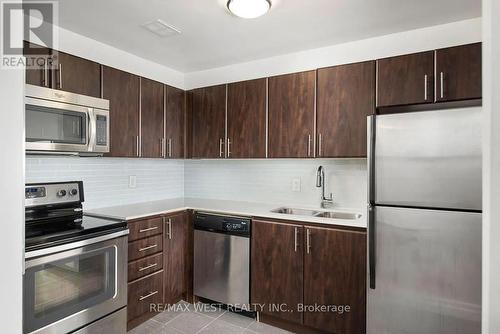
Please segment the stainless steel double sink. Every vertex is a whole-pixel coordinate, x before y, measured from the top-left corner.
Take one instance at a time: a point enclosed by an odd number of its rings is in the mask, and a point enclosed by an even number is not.
[[[362,215],[358,213],[341,211],[324,211],[308,209],[304,209],[287,207],[282,207],[275,209],[271,210],[271,212],[276,213],[293,215],[297,215],[315,217],[327,218],[334,219],[338,219],[353,220],[358,219],[362,217]]]

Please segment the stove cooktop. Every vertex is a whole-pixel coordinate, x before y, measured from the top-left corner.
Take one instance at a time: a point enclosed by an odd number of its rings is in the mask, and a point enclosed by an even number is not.
[[[105,219],[81,215],[70,217],[63,217],[59,219],[51,219],[26,225],[25,236],[25,250],[26,252],[86,239],[127,229],[127,225],[126,221]]]

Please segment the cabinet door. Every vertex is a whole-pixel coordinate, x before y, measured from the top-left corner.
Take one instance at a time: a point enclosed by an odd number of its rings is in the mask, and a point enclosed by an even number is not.
[[[183,90],[168,86],[166,86],[166,132],[165,136],[166,140],[166,158],[176,158],[174,159],[184,158],[184,132],[185,128],[184,124],[185,114],[185,93]]]
[[[138,76],[108,67],[103,66],[103,77],[102,81],[103,87],[103,98],[110,100],[110,152],[107,156],[120,157],[139,157],[139,92],[140,80]]]
[[[315,85],[316,71],[310,71],[274,77],[269,78],[269,158],[300,158],[313,157],[314,149],[314,114],[315,92]]]
[[[225,119],[226,97],[226,85],[220,85],[209,87],[192,90],[192,158],[224,158],[225,136]]]
[[[304,325],[328,331],[334,333],[365,334],[366,296],[366,232],[361,232],[312,227],[305,227],[306,248],[304,259],[304,305],[320,305],[349,306],[349,312],[314,312],[308,311],[304,312]]]
[[[188,227],[187,216],[186,212],[174,215],[165,218],[164,233],[165,242],[164,243],[164,261],[165,274],[164,272],[165,296],[164,298],[166,303],[175,303],[181,300],[187,289],[186,283],[187,249]]]
[[[260,79],[228,84],[227,130],[228,134],[227,143],[227,158],[266,158],[266,109],[267,79]]]
[[[141,149],[140,153],[141,157],[150,158],[158,158],[163,157],[164,147],[164,95],[164,84],[144,78],[141,78],[141,104],[140,108],[141,112],[140,116],[141,130]]]
[[[52,79],[52,87],[56,89],[89,96],[97,97],[101,97],[101,71],[100,64],[92,61],[61,52],[55,51],[55,56],[57,59],[58,63],[54,71],[52,71],[53,76]]]
[[[377,61],[378,75],[377,107],[430,103],[434,102],[434,51],[424,52],[382,59]]]
[[[252,224],[251,249],[251,303],[264,304],[262,312],[291,322],[302,323],[303,315],[298,310],[298,304],[303,303],[303,228],[299,225],[285,224],[265,221],[253,220]],[[273,306],[286,305],[286,309],[274,311]]]
[[[437,90],[436,102],[482,98],[482,65],[481,59],[482,53],[480,43],[466,45],[442,49],[436,51],[436,76]]]
[[[24,42],[24,46],[23,53],[29,65],[26,69],[26,83],[28,84],[40,86],[45,87],[51,87],[52,50],[48,48],[44,47],[25,41]]]
[[[366,117],[373,114],[375,110],[375,61],[337,66],[318,70],[317,93],[317,157],[366,157],[366,147],[367,140],[366,135]]]

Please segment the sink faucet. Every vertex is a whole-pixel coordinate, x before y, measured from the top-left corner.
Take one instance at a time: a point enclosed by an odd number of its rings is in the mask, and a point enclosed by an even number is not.
[[[324,170],[323,166],[319,166],[317,172],[316,187],[320,188],[321,187],[322,188],[321,201],[321,207],[323,208],[327,208],[333,206],[333,197],[332,193],[330,193],[328,199],[325,195],[325,177]]]

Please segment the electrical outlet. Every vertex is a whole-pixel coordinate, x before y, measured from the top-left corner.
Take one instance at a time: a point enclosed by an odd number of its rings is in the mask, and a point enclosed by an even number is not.
[[[130,177],[129,175],[129,188],[136,188],[137,182],[136,182],[137,180],[135,175],[131,175]]]
[[[301,179],[299,178],[296,178],[292,179],[292,191],[295,192],[300,192],[301,190]]]

